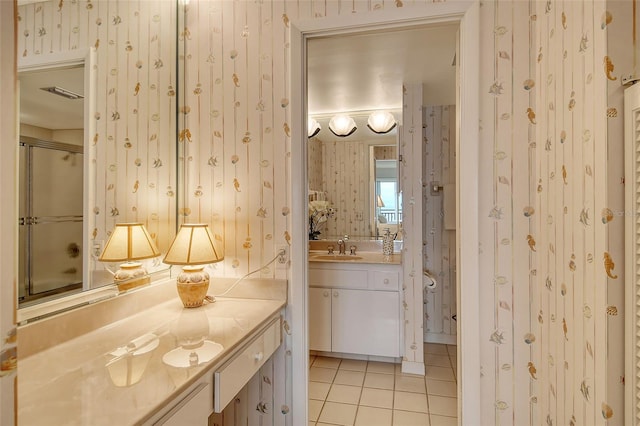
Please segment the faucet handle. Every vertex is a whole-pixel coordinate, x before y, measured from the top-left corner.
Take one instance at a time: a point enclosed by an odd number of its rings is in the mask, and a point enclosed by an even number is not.
[[[327,246],[328,254],[334,254],[334,248],[336,248],[332,245],[329,245]]]
[[[349,235],[347,234],[345,234],[343,239],[345,242],[349,240]]]
[[[350,246],[350,254],[352,255],[356,255],[356,251],[357,247],[355,245],[351,245],[353,246]]]

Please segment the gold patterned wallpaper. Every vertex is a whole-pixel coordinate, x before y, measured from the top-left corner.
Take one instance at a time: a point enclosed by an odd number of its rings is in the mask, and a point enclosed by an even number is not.
[[[604,1],[482,1],[481,14],[481,97],[480,182],[481,266],[480,277],[481,342],[482,424],[557,424],[622,423],[620,356],[608,358],[608,348],[622,348],[622,334],[608,331],[607,323],[616,331],[621,329],[621,306],[606,299],[620,298],[622,261],[619,245],[624,234],[609,221],[609,190],[620,183],[607,174],[617,163],[607,163],[607,148],[622,142],[607,140],[607,57],[606,34],[617,18],[607,18]],[[221,273],[238,276],[271,258],[277,245],[288,240],[290,141],[288,75],[288,26],[293,20],[367,13],[384,13],[389,9],[418,7],[431,1],[380,0],[363,2],[341,1],[214,2],[191,1],[188,14],[187,66],[188,122],[188,209],[197,220],[221,221],[228,256]]]
[[[423,297],[424,301],[424,332],[425,342],[456,344],[457,324],[456,293],[456,231],[445,229],[445,214],[452,215],[455,223],[455,211],[446,211],[445,206],[453,205],[445,202],[446,197],[456,195],[444,191],[444,187],[436,196],[431,194],[430,185],[423,185],[422,193],[423,213],[422,244],[423,268],[436,278],[436,288],[425,288]],[[456,179],[455,160],[455,121],[456,117],[454,104],[445,106],[426,106],[423,111],[423,141],[422,182],[426,184],[437,182],[442,186],[455,183]],[[431,283],[430,279],[423,275],[423,285]]]
[[[88,154],[93,157],[90,173],[95,177],[93,214],[90,235],[92,241],[105,242],[116,222],[144,221],[161,251],[166,251],[175,234],[176,214],[176,54],[176,3],[172,1],[120,0],[65,0],[39,2],[18,7],[18,57],[26,57],[68,50],[94,48],[96,55],[95,67],[96,83],[95,116],[90,118],[95,123],[95,133],[90,141]]]

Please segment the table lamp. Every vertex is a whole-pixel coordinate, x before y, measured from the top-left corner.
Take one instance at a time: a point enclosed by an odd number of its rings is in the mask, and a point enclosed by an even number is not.
[[[124,291],[150,283],[150,279],[148,273],[139,260],[147,259],[159,256],[161,254],[145,227],[142,223],[120,223],[115,225],[115,229],[110,236],[98,261],[107,262],[116,262],[125,261],[114,275],[114,280],[120,291]]]
[[[185,308],[201,307],[207,295],[210,280],[209,275],[204,269],[204,265],[222,261],[224,257],[220,250],[216,249],[213,236],[207,224],[182,224],[163,261],[163,262],[170,265],[184,265],[182,271],[177,278],[177,290]]]

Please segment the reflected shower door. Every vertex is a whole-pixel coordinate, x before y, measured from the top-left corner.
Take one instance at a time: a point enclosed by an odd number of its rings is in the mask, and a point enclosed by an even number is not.
[[[63,292],[82,289],[83,246],[83,160],[82,147],[49,142],[33,141],[20,146],[21,171],[20,212],[20,257],[21,275],[20,298],[24,301]]]

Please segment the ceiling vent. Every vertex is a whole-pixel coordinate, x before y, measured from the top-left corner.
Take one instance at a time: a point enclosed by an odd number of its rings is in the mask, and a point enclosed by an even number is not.
[[[40,89],[48,92],[61,96],[65,98],[75,100],[84,98],[84,96],[80,94],[71,91],[57,86],[54,86],[50,87],[44,87]]]

